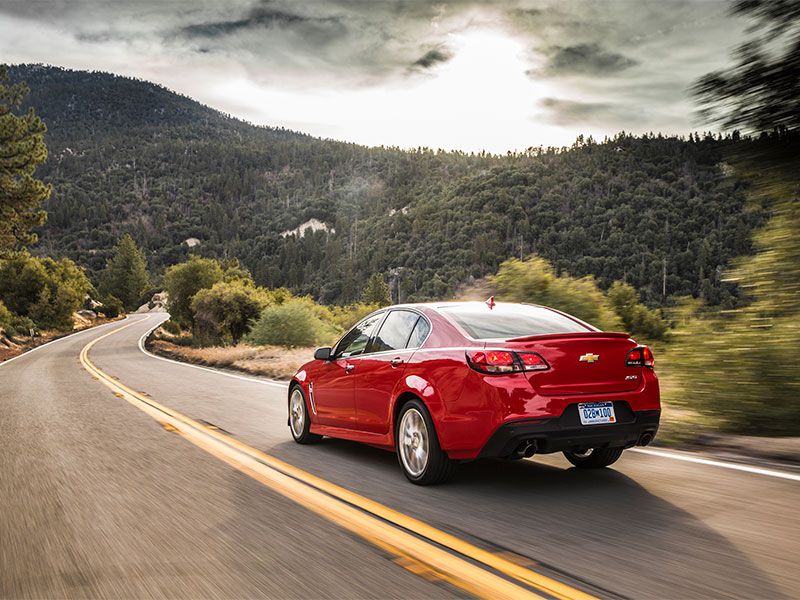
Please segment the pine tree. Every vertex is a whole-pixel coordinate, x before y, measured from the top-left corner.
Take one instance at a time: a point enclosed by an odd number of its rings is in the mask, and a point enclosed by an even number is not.
[[[125,234],[115,247],[114,255],[109,262],[101,277],[101,292],[105,295],[112,295],[120,299],[127,310],[135,310],[139,305],[142,295],[149,285],[149,279],[146,258],[130,235]]]
[[[700,114],[710,121],[720,123],[726,128],[744,127],[756,131],[767,131],[783,128],[797,130],[800,126],[800,85],[797,80],[800,67],[800,1],[735,0],[730,8],[733,15],[748,18],[748,38],[733,54],[734,65],[725,70],[712,72],[696,81],[692,91],[700,103]]]
[[[36,167],[47,159],[47,151],[43,137],[47,128],[31,108],[24,114],[17,114],[29,90],[24,83],[10,84],[6,66],[0,65],[0,254],[36,242],[37,236],[30,230],[45,223],[46,213],[38,207],[50,196],[51,188],[33,177]]]
[[[391,304],[391,300],[389,288],[380,273],[374,273],[369,279],[362,293],[362,302],[369,304],[377,304],[380,306],[386,306]]]

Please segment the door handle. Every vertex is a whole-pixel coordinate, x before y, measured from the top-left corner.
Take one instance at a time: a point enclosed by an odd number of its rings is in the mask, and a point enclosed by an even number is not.
[[[393,367],[397,367],[403,364],[404,360],[400,357],[396,357],[390,361],[391,366]]]
[[[345,371],[348,375],[349,374],[355,369],[355,365],[351,364],[347,364],[345,367]]]

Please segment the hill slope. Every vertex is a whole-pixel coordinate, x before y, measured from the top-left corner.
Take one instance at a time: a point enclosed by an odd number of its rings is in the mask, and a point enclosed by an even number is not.
[[[13,66],[11,79],[27,81],[32,91],[28,100],[48,126],[49,159],[40,174],[55,187],[47,206],[50,221],[40,233],[39,252],[68,255],[94,271],[102,268],[117,237],[128,231],[145,248],[152,268],[159,270],[189,254],[188,238],[201,241],[191,251],[211,256],[238,256],[262,285],[285,285],[329,303],[353,300],[371,272],[390,274],[401,298],[418,299],[447,296],[457,285],[491,272],[508,256],[537,252],[573,275],[594,274],[605,285],[622,278],[640,288],[648,302],[661,303],[665,271],[667,295],[692,293],[720,302],[727,294],[719,280],[721,267],[733,256],[749,252],[751,229],[761,221],[760,212],[746,210],[744,186],[723,174],[721,163],[727,141],[621,136],[603,143],[581,143],[564,152],[552,150],[503,157],[362,147],[244,123],[151,83],[100,73],[87,73],[40,66]],[[280,235],[312,219],[325,223],[328,230],[308,228],[303,236]]]

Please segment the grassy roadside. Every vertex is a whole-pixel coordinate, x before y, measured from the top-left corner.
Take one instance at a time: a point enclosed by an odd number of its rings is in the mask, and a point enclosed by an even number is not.
[[[302,364],[309,361],[313,356],[314,348],[298,348],[290,349],[274,346],[252,346],[240,345],[225,347],[211,347],[201,348],[185,346],[165,338],[151,336],[147,341],[147,349],[156,354],[188,363],[220,368],[231,369],[254,375],[280,380],[289,380]]]

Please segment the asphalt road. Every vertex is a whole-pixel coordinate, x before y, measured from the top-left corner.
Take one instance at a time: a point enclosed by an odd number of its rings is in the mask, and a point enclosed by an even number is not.
[[[412,574],[389,554],[279,494],[171,432],[91,377],[77,359],[86,343],[123,324],[114,324],[59,340],[0,367],[0,597],[449,597],[463,593],[443,582]],[[130,316],[131,326],[98,342],[89,353],[94,364],[126,385],[194,419],[210,423],[252,447],[494,552],[510,554],[537,572],[602,597],[657,598],[775,598],[800,596],[800,481],[629,451],[613,468],[599,472],[579,472],[557,455],[516,462],[490,461],[461,465],[451,483],[427,489],[409,485],[390,453],[334,439],[312,446],[295,445],[286,426],[286,387],[265,381],[224,375],[147,356],[138,347],[139,338],[164,315]]]

